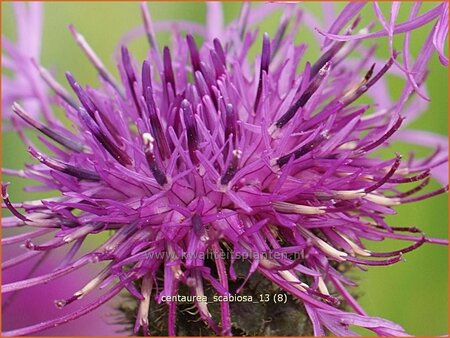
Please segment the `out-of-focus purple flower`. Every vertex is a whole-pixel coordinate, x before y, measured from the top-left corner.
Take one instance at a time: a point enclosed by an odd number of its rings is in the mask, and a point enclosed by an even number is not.
[[[30,154],[39,162],[19,171],[7,170],[3,173],[33,179],[42,184],[29,190],[58,190],[61,195],[45,200],[12,203],[3,185],[3,201],[14,216],[3,218],[3,228],[30,226],[37,229],[3,241],[24,242],[28,252],[3,262],[4,269],[62,247],[70,248],[59,267],[41,275],[2,285],[2,292],[9,293],[40,285],[74,272],[89,264],[108,263],[100,273],[71,296],[55,302],[61,309],[83,297],[106,289],[91,303],[61,317],[3,333],[7,335],[25,335],[59,325],[90,312],[126,289],[140,302],[134,331],[149,332],[148,316],[151,299],[162,301],[165,296],[174,296],[183,284],[194,297],[199,316],[218,334],[229,335],[232,329],[229,303],[222,303],[219,318],[213,317],[202,297],[208,284],[220,295],[230,295],[229,280],[237,279],[233,266],[238,256],[246,256],[251,265],[248,275],[258,272],[303,303],[313,325],[315,335],[324,335],[326,329],[337,335],[352,335],[349,326],[361,326],[381,335],[406,335],[401,326],[384,319],[369,317],[345,288],[353,283],[336,268],[345,263],[357,266],[391,265],[401,260],[402,255],[428,242],[447,245],[447,240],[427,238],[418,228],[393,228],[384,221],[397,205],[419,201],[447,191],[448,187],[421,194],[434,170],[442,180],[447,159],[440,148],[426,159],[403,161],[399,154],[383,160],[375,152],[382,148],[392,150],[387,142],[394,138],[416,142],[401,126],[406,117],[417,115],[425,96],[424,83],[428,61],[436,49],[444,61],[442,42],[448,27],[445,2],[419,15],[419,6],[414,4],[407,22],[397,23],[398,3],[392,5],[391,19],[385,19],[375,3],[374,12],[384,28],[378,32],[370,32],[370,27],[358,28],[360,12],[365,3],[349,3],[326,30],[319,29],[325,39],[321,56],[297,72],[307,45],[293,43],[301,21],[315,22],[312,16],[293,5],[270,4],[253,9],[245,2],[239,18],[224,28],[220,3],[208,3],[207,27],[192,23],[153,23],[144,3],[142,10],[145,32],[151,46],[148,57],[139,68],[125,45],[121,46],[119,59],[120,83],[109,73],[81,34],[69,27],[75,39],[99,73],[102,83],[100,88],[82,87],[69,72],[66,77],[77,98],[71,96],[42,68],[41,73],[77,130],[73,133],[61,127],[50,128],[32,117],[20,104],[14,104],[13,111],[53,141],[41,139],[53,155],[40,151],[26,138]],[[390,43],[396,34],[406,34],[402,63],[395,49],[383,63],[374,59],[375,46],[367,47],[360,41],[387,35]],[[264,33],[260,56],[254,61],[247,56],[258,35],[253,28],[264,17],[279,9],[284,13],[273,39]],[[416,60],[408,54],[410,32],[431,22],[435,23]],[[384,240],[389,237],[413,243],[392,252],[375,252],[366,248],[362,241]],[[391,99],[384,78],[391,73],[406,77],[405,88],[399,100]],[[98,233],[110,234],[99,248],[82,253],[81,247],[86,238]],[[173,28],[172,48],[157,46],[156,31]],[[168,334],[176,335],[176,302],[168,302]],[[341,297],[356,313],[346,312],[337,306]],[[443,143],[432,136],[421,134],[424,142]],[[371,97],[371,105],[357,102],[361,96]],[[406,192],[400,186],[416,182],[417,186]],[[206,265],[205,255],[216,253],[211,264]],[[200,49],[194,35],[204,40]],[[129,34],[124,41],[131,39],[140,31]],[[232,256],[218,254],[225,251]]]
[[[11,106],[15,102],[20,102],[25,108],[29,114],[35,118],[44,115],[49,121],[52,115],[46,88],[45,83],[41,78],[38,70],[35,64],[39,62],[41,50],[41,38],[43,26],[43,10],[42,3],[38,2],[13,2],[12,4],[14,9],[16,26],[16,41],[14,42],[2,35],[2,115],[5,121],[10,122],[10,118],[12,114]]]
[[[91,267],[72,275],[53,280],[48,284],[37,285],[36,287],[22,290],[17,293],[12,292],[4,295],[2,301],[2,326],[5,331],[20,327],[24,327],[40,321],[45,321],[51,316],[61,316],[61,310],[55,307],[53,300],[73,291],[74,287],[81,286],[85,281],[96,270]],[[114,325],[115,317],[114,311],[110,304],[106,304],[95,313],[91,313],[79,319],[58,327],[45,330],[40,334],[50,336],[89,336],[95,333],[110,336],[121,334],[122,327]],[[28,261],[3,271],[2,276],[3,283],[9,283],[19,279],[27,279],[33,274],[43,274],[55,268],[60,264],[59,255],[47,255],[28,260]],[[11,245],[6,244],[4,251],[9,255],[3,259],[9,259],[22,253],[23,249],[15,248],[11,250]],[[63,311],[67,313],[69,309]]]

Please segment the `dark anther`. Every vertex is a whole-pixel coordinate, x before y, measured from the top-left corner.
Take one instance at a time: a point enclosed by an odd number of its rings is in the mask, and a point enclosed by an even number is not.
[[[287,29],[289,22],[289,18],[285,17],[283,17],[280,23],[274,38],[272,42],[271,55],[271,59],[273,59],[278,51],[282,41]]]
[[[376,75],[372,77],[375,65],[372,65],[371,69],[367,72],[363,80],[357,89],[345,95],[342,101],[346,107],[353,102],[361,96],[381,78],[390,68],[393,65],[395,57],[398,55],[394,53],[394,57],[389,59],[389,60],[384,66]]]
[[[225,116],[225,144],[229,139],[231,135],[232,137],[233,146],[235,147],[237,146],[236,141],[237,143],[237,116],[232,104],[228,104],[226,105]],[[225,159],[228,154],[229,144],[227,143],[224,149],[224,155]]]
[[[232,179],[235,175],[238,169],[239,161],[241,157],[242,153],[240,150],[234,150],[233,153],[233,158],[232,158],[228,167],[226,170],[225,174],[221,177],[220,182],[221,185],[227,185]]]
[[[327,135],[324,133],[319,134],[316,138],[302,146],[296,150],[292,152],[277,159],[276,163],[280,167],[286,164],[293,155],[295,159],[296,159],[308,153],[317,147],[323,140],[327,139]]]
[[[194,165],[198,165],[199,161],[196,154],[196,150],[198,149],[198,135],[197,126],[194,114],[191,105],[188,100],[184,99],[181,103],[181,108],[186,129],[187,138],[189,153],[191,159]]]
[[[335,41],[330,47],[312,66],[311,69],[310,78],[314,78],[317,73],[322,69],[324,65],[330,61],[341,49],[344,45],[346,41]],[[350,35],[352,31],[358,24],[361,18],[357,17],[353,22],[346,32],[346,35]]]
[[[155,137],[157,146],[162,159],[166,159],[170,157],[170,150],[165,136],[163,130],[160,120],[157,114],[156,105],[153,96],[150,65],[148,61],[144,61],[142,68],[142,79],[143,91],[149,115],[150,122],[153,134]]]
[[[2,183],[2,197],[3,201],[10,212],[15,216],[21,220],[25,222],[30,220],[20,213],[9,200],[9,196],[7,192],[7,186],[10,184],[8,183]]]
[[[95,116],[97,112],[108,130],[113,137],[116,142],[122,145],[122,140],[115,136],[120,134],[117,129],[107,116],[102,112],[98,108],[89,96],[87,92],[78,84],[70,72],[66,72],[66,77],[69,83],[74,91],[77,95],[82,105],[82,106],[92,119],[97,122]]]
[[[172,88],[174,95],[176,95],[175,77],[174,74],[172,66],[171,56],[170,51],[168,47],[164,47],[163,52],[164,77],[166,82],[166,83],[170,84]]]
[[[369,193],[376,190],[388,181],[388,179],[394,175],[396,171],[399,167],[401,161],[401,157],[398,153],[395,160],[395,161],[391,168],[383,178],[373,185],[365,189],[364,190],[365,193]]]
[[[93,171],[84,169],[71,165],[59,160],[48,157],[40,153],[33,148],[29,147],[28,152],[34,157],[43,164],[55,170],[59,171],[77,178],[81,180],[95,181],[99,181],[100,179],[99,175]]]
[[[44,134],[58,143],[73,151],[78,152],[82,152],[86,149],[83,145],[68,138],[60,134],[48,127],[44,125],[39,121],[34,119],[18,104],[14,102],[12,109],[16,114],[29,124]]]
[[[358,151],[360,152],[366,152],[375,148],[380,145],[388,139],[399,129],[404,119],[404,117],[398,116],[397,120],[391,128],[387,131],[377,140],[363,147]]]
[[[289,122],[295,115],[299,108],[303,107],[308,101],[311,97],[316,91],[324,79],[328,75],[331,66],[327,62],[320,71],[317,77],[312,80],[309,85],[305,91],[301,96],[288,110],[275,124],[276,128],[281,128]]]
[[[144,133],[142,136],[144,144],[144,151],[148,165],[156,181],[163,187],[168,181],[166,175],[162,171],[158,165],[155,157],[154,148],[154,140],[150,133]]]
[[[194,233],[198,235],[201,234],[204,228],[203,222],[200,216],[196,213],[192,216],[191,220]]]
[[[264,33],[263,38],[261,58],[261,64],[257,92],[254,105],[254,111],[256,112],[258,108],[262,92],[263,80],[263,75],[264,73],[268,74],[271,55],[270,52],[270,41],[269,37],[267,33]]]
[[[194,39],[192,35],[188,34],[186,38],[187,38],[187,42],[191,58],[192,68],[193,66],[193,72],[200,71],[200,59],[199,52]]]
[[[135,90],[135,83],[138,83],[137,82],[134,70],[132,65],[131,60],[128,49],[126,47],[122,46],[121,50],[122,56],[122,62],[126,75],[130,92],[132,96],[133,102],[139,115],[139,117],[143,118],[143,114],[140,106],[138,100],[137,94]]]
[[[97,140],[99,142],[103,145],[103,146],[111,155],[114,158],[120,163],[125,166],[128,166],[132,164],[132,162],[128,155],[121,149],[112,142],[108,138],[101,130],[95,122],[89,115],[84,108],[80,107],[79,112],[81,118]]]

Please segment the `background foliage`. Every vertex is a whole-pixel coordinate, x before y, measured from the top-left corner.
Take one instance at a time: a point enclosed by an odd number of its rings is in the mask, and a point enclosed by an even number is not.
[[[406,263],[399,263],[394,266],[378,268],[374,267],[367,272],[353,272],[360,284],[358,291],[360,301],[369,314],[384,317],[402,324],[412,335],[438,335],[448,333],[448,251],[447,247],[426,245],[420,249],[406,255]],[[43,38],[42,64],[55,72],[59,80],[64,83],[64,72],[69,69],[82,85],[89,84],[95,86],[98,82],[96,73],[75,43],[66,28],[70,22],[84,35],[111,71],[117,75],[114,55],[117,51],[117,43],[123,34],[141,23],[139,4],[135,2],[122,3],[114,2],[72,2],[56,3],[45,3],[45,22]],[[391,225],[402,226],[414,225],[424,230],[428,236],[448,238],[448,196],[444,195],[418,203],[397,207],[399,214],[389,220]],[[428,111],[409,127],[428,130],[446,135],[448,122],[448,71],[439,64],[435,54],[432,59],[427,86],[432,100]],[[203,22],[206,13],[204,3],[151,3],[150,8],[154,20],[173,20],[182,19]],[[3,167],[19,169],[30,160],[25,148],[15,133],[2,133]],[[298,40],[313,44],[306,54],[306,59],[315,60],[319,54],[318,44],[313,40],[318,36],[302,25]],[[2,4],[2,32],[14,40],[14,15],[10,4]],[[12,181],[9,192],[14,202],[27,198],[21,189],[28,183],[11,177],[4,177],[4,181]],[[145,38],[134,41],[131,48],[140,63],[144,58],[148,47]],[[226,23],[239,15],[240,3],[224,3]],[[279,14],[263,21],[259,32],[267,31],[273,35],[278,24]],[[429,26],[414,35],[412,51],[417,54]],[[425,155],[424,148],[395,144],[395,150],[406,156],[412,150]],[[321,3],[301,4],[319,17],[323,17]],[[393,97],[399,95],[403,84],[397,80],[391,80],[390,85]],[[387,39],[379,39],[380,49],[377,56],[387,56]],[[369,3],[363,13],[365,22],[374,19],[372,7]],[[411,5],[403,3],[399,21],[406,19]],[[385,241],[376,245],[377,249],[389,250],[395,246]],[[161,44],[169,43],[169,34],[158,34]],[[389,13],[389,3],[383,3],[385,14]],[[396,38],[397,45],[401,46],[402,38]],[[343,3],[336,3],[335,8],[341,8]],[[430,189],[439,187],[434,181]],[[424,9],[433,5],[429,3],[424,5]],[[44,197],[35,193],[34,198]],[[256,48],[251,55],[259,53]]]

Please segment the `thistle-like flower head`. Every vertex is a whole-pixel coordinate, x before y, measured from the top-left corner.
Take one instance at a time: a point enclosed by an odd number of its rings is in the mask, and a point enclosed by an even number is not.
[[[44,122],[32,117],[18,102],[13,105],[13,112],[43,134],[44,151],[25,138],[31,156],[37,161],[20,171],[8,170],[4,172],[40,182],[40,189],[59,191],[53,198],[17,203],[11,201],[3,184],[3,201],[13,215],[3,219],[3,227],[34,227],[33,231],[3,239],[3,246],[22,242],[29,251],[3,263],[3,270],[64,246],[69,248],[59,267],[47,273],[1,286],[4,293],[16,292],[72,273],[89,264],[107,263],[102,271],[72,295],[56,301],[57,307],[65,307],[90,293],[99,293],[94,302],[59,318],[4,333],[8,335],[27,335],[79,317],[103,304],[125,289],[139,301],[134,332],[149,333],[149,305],[167,301],[167,334],[176,335],[177,302],[166,300],[183,293],[192,296],[199,316],[217,335],[233,334],[229,302],[222,302],[217,316],[211,313],[205,297],[207,287],[223,298],[240,292],[251,275],[258,273],[302,303],[312,323],[314,335],[324,335],[326,329],[336,335],[350,335],[349,325],[361,326],[381,335],[403,335],[403,328],[387,320],[368,316],[345,287],[352,283],[341,270],[344,265],[361,266],[390,265],[402,260],[402,256],[428,242],[446,245],[446,240],[428,238],[416,228],[394,228],[384,221],[397,205],[419,201],[447,191],[448,186],[429,193],[421,193],[433,174],[444,181],[448,171],[446,149],[440,149],[427,158],[405,160],[391,149],[391,158],[383,159],[375,153],[400,133],[406,117],[417,114],[426,95],[424,85],[429,57],[437,50],[443,63],[448,63],[443,51],[448,27],[448,3],[442,3],[419,16],[419,5],[414,4],[408,22],[396,23],[399,4],[392,4],[391,19],[386,19],[376,3],[375,12],[384,29],[371,33],[371,27],[359,27],[359,13],[366,3],[349,3],[326,30],[319,30],[318,35],[324,37],[321,56],[300,66],[307,45],[293,42],[302,21],[314,22],[312,16],[293,5],[266,5],[254,10],[245,2],[239,18],[224,28],[220,2],[208,3],[207,28],[191,23],[174,23],[172,47],[159,47],[155,32],[169,25],[152,22],[146,5],[142,4],[143,28],[150,46],[146,60],[135,60],[125,45],[133,34],[124,40],[118,61],[121,81],[114,79],[82,35],[70,25],[72,35],[97,70],[102,84],[97,88],[81,85],[71,73],[65,74],[73,93],[67,92],[43,67],[38,67],[42,78],[55,93],[53,99],[73,124],[74,131],[67,130],[59,120],[47,116]],[[259,35],[253,26],[273,10],[284,11],[276,35],[263,34],[259,55],[253,60],[247,55]],[[411,31],[432,21],[434,25],[417,58],[413,61],[408,54]],[[360,42],[385,35],[390,40],[391,57],[381,61],[374,58],[375,49]],[[386,92],[385,75],[392,72],[407,79],[400,99],[393,101]],[[411,242],[391,252],[373,252],[362,241],[383,240],[387,237]],[[108,234],[102,246],[84,253],[82,243],[98,232]],[[231,286],[238,280],[234,264],[243,258],[250,263],[238,289]],[[391,45],[395,34],[406,34],[401,58]],[[398,189],[403,183],[418,182],[416,187],[406,192]],[[371,104],[358,103],[362,96],[370,98]],[[338,303],[346,303],[349,313]]]

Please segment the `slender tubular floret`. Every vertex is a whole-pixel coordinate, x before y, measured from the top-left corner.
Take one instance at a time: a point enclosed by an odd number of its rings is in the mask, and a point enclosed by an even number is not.
[[[212,294],[222,297],[248,295],[255,280],[282,290],[312,324],[294,335],[354,335],[351,326],[360,326],[382,336],[407,335],[402,327],[388,320],[368,316],[346,287],[353,284],[344,270],[348,267],[388,266],[402,261],[405,254],[428,244],[448,245],[447,240],[428,237],[417,227],[393,227],[385,219],[395,213],[397,206],[426,199],[448,192],[448,147],[446,138],[414,130],[434,152],[424,159],[398,154],[391,140],[415,141],[405,128],[411,118],[421,113],[428,101],[424,100],[427,65],[435,49],[443,65],[449,62],[443,50],[448,29],[448,4],[439,4],[420,15],[414,4],[407,22],[396,23],[399,5],[393,3],[391,21],[385,19],[377,3],[373,10],[384,29],[372,33],[372,24],[360,29],[363,3],[349,3],[335,19],[320,28],[312,15],[298,10],[291,4],[252,5],[245,2],[237,19],[224,26],[220,3],[208,3],[206,27],[188,21],[171,24],[152,21],[146,4],[140,5],[144,26],[122,39],[117,55],[120,81],[114,77],[80,33],[69,25],[75,41],[95,68],[101,80],[96,88],[80,84],[70,72],[66,73],[69,92],[46,69],[35,62],[34,67],[53,94],[45,98],[62,110],[75,128],[69,130],[49,113],[43,122],[19,103],[12,104],[12,124],[28,147],[32,162],[20,170],[4,169],[4,174],[33,180],[40,185],[28,187],[29,191],[57,191],[53,197],[20,202],[8,195],[7,184],[2,184],[3,207],[12,214],[3,218],[3,229],[25,228],[26,233],[15,233],[2,239],[5,249],[19,244],[26,252],[3,261],[3,270],[12,269],[30,260],[66,248],[57,268],[3,284],[2,293],[11,294],[73,275],[87,265],[102,266],[93,277],[54,303],[59,308],[74,307],[72,312],[25,327],[7,329],[5,336],[30,335],[73,320],[100,307],[123,291],[136,303],[132,332],[147,335],[185,335],[184,318],[198,319],[196,334],[247,335],[236,319],[234,303],[225,301],[214,307],[208,299]],[[319,37],[322,50],[316,58],[304,61],[308,45],[295,43],[302,24]],[[434,23],[420,52],[414,59],[409,52],[410,35],[429,23]],[[282,11],[281,22],[273,37],[256,26],[270,11]],[[139,32],[147,37],[149,51],[144,60],[137,60],[127,47]],[[399,99],[390,97],[386,81],[387,74],[403,79],[405,85]],[[389,55],[377,60],[371,38],[387,37]],[[378,252],[372,249],[372,241],[397,240],[395,250]],[[23,131],[19,119],[45,136],[34,142]],[[159,44],[159,31],[169,29],[173,34],[173,44],[164,47]],[[406,34],[402,53],[393,50],[393,41],[400,34]],[[96,249],[82,244],[101,232],[103,241]],[[255,58],[248,56],[260,32],[263,41]],[[443,186],[434,190],[425,190],[435,177]],[[192,308],[187,307],[176,297],[190,297]],[[271,320],[258,318],[268,326]]]

